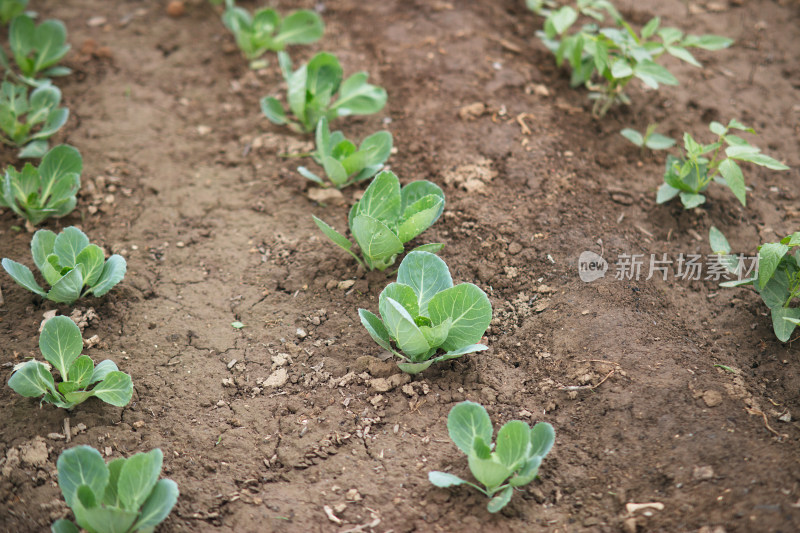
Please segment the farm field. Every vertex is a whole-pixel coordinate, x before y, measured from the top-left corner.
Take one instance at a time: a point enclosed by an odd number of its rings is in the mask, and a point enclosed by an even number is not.
[[[664,59],[681,84],[650,90],[634,80],[628,89],[632,104],[612,106],[603,120],[593,119],[586,88],[571,89],[568,74],[535,35],[544,22],[520,0],[269,2],[281,12],[318,8],[326,26],[320,42],[288,48],[296,66],[323,50],[337,55],[346,75],[363,70],[389,94],[386,106],[377,114],[341,118],[332,127],[357,140],[384,129],[392,133],[395,149],[386,164],[403,183],[430,179],[447,195],[442,217],[410,245],[439,242],[455,283],[474,283],[488,295],[494,314],[482,342],[490,349],[434,365],[418,375],[404,374],[363,329],[357,309],[378,310],[378,297],[398,267],[368,272],[318,231],[311,214],[345,231],[348,211],[367,184],[321,193],[295,169],[308,162],[280,155],[314,150],[314,138],[270,123],[258,107],[262,96],[285,96],[286,86],[273,53],[266,68],[251,71],[211,2],[188,0],[181,16],[169,16],[162,1],[31,1],[30,9],[64,22],[72,49],[63,62],[74,71],[56,82],[71,116],[52,144],[69,143],[84,157],[76,211],[38,225],[56,232],[76,225],[107,252],[128,261],[125,279],[102,298],[87,297],[70,306],[45,300],[0,275],[0,531],[46,531],[56,519],[72,517],[57,483],[56,461],[63,450],[81,443],[96,447],[107,461],[160,447],[164,455],[163,475],[177,482],[181,497],[158,531],[283,532],[617,531],[784,532],[800,530],[800,364],[795,343],[776,340],[768,309],[752,288],[722,288],[718,281],[648,273],[650,256],[710,255],[709,229],[722,229],[735,253],[749,254],[800,229],[800,5],[797,1],[618,1],[615,7],[638,29],[655,16],[687,33],[724,35],[735,41],[729,49],[693,52],[704,67]],[[510,420],[552,423],[556,442],[532,483],[518,489],[504,510],[489,514],[484,496],[469,487],[436,488],[427,472],[441,469],[471,480],[466,458],[448,438],[447,414],[464,399],[484,405],[496,428]],[[684,131],[711,143],[708,123],[732,118],[756,129],[747,139],[790,168],[781,172],[746,164],[747,206],[723,186],[710,187],[700,208],[685,210],[679,201],[656,204],[656,190],[663,181],[665,152],[641,151],[618,133],[627,126],[642,131],[657,121],[661,133],[680,140]],[[92,360],[112,359],[133,381],[133,399],[123,408],[92,399],[68,411],[21,396],[6,386],[15,365],[39,354],[39,328],[46,311],[78,314]],[[31,265],[31,234],[16,213],[4,208],[0,214],[0,256]],[[589,250],[610,263],[605,278],[582,282],[578,257]],[[643,256],[641,276],[616,276],[618,257]],[[22,168],[15,149],[2,148],[0,162]],[[251,10],[263,4],[244,0],[236,4]]]

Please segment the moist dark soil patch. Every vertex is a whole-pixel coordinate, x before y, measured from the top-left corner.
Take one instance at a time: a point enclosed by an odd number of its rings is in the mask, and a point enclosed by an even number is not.
[[[0,390],[0,531],[44,531],[56,518],[69,516],[56,483],[56,458],[65,447],[88,443],[113,458],[160,447],[165,453],[165,475],[177,481],[182,497],[160,531],[345,531],[364,524],[360,531],[795,531],[800,529],[799,362],[795,346],[776,341],[764,305],[747,289],[720,289],[713,280],[615,280],[579,281],[576,258],[589,249],[612,261],[623,254],[708,254],[707,232],[712,223],[725,231],[735,251],[748,252],[799,228],[800,15],[797,2],[624,2],[618,7],[639,24],[655,15],[691,33],[720,33],[737,40],[728,51],[697,54],[705,69],[669,64],[683,84],[652,93],[634,87],[631,107],[613,109],[602,123],[591,119],[585,90],[573,90],[534,34],[542,22],[517,1],[425,2],[325,2],[326,35],[320,44],[292,51],[298,62],[321,48],[339,54],[346,72],[365,70],[390,93],[387,108],[378,115],[335,124],[356,139],[386,127],[399,151],[388,161],[403,183],[427,178],[445,187],[447,206],[443,218],[422,237],[447,244],[442,253],[456,280],[476,283],[488,293],[496,313],[486,339],[491,350],[440,365],[410,379],[376,357],[379,351],[358,322],[357,307],[375,309],[386,275],[357,273],[353,260],[324,240],[309,217],[312,213],[343,229],[346,206],[314,204],[295,165],[277,154],[301,149],[308,141],[269,124],[259,111],[258,98],[284,90],[275,62],[266,71],[250,72],[210,4],[192,0],[181,18],[166,17],[163,1],[31,2],[40,15],[64,20],[74,49],[67,62],[77,73],[58,82],[73,116],[58,140],[78,146],[85,160],[81,201],[73,214],[44,227],[81,226],[95,242],[128,258],[129,274],[107,297],[75,306],[96,311],[83,336],[98,335],[102,343],[86,352],[96,360],[111,358],[134,378],[134,400],[124,410],[90,400],[70,413]],[[747,167],[748,205],[743,209],[727,189],[712,186],[707,205],[692,212],[654,202],[664,155],[639,154],[617,131],[658,121],[666,134],[704,137],[709,120],[736,117],[761,132],[754,142],[792,167],[787,173]],[[438,490],[427,481],[427,471],[445,469],[468,477],[467,461],[447,439],[446,414],[464,398],[483,403],[497,426],[512,418],[553,423],[558,437],[535,482],[519,490],[501,514],[489,515],[484,497],[468,489]],[[72,311],[32,296],[2,275],[0,379],[5,384],[15,364],[37,353],[38,326],[45,310]],[[7,209],[0,217],[0,255],[30,263],[29,236]],[[660,502],[664,506],[630,514],[630,503]],[[462,119],[459,109],[480,102],[484,113]],[[68,445],[60,436],[67,416],[73,431]],[[326,518],[324,505],[334,508],[341,525]],[[315,3],[278,1],[283,10]],[[86,25],[95,16],[107,17],[107,25]],[[264,384],[285,372],[285,384]],[[359,191],[347,189],[346,205]]]

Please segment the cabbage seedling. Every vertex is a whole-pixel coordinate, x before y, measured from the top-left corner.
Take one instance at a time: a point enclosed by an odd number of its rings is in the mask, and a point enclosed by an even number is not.
[[[649,124],[644,134],[630,128],[626,128],[620,131],[620,134],[632,143],[640,148],[643,154],[645,148],[655,151],[668,149],[672,147],[676,144],[675,140],[658,133],[655,131],[659,124]]]
[[[47,402],[61,408],[71,409],[93,396],[111,405],[122,407],[128,404],[132,396],[133,388],[131,379],[129,375],[119,371],[115,363],[110,360],[105,360],[95,366],[91,358],[81,354],[83,343],[80,329],[69,317],[58,316],[52,318],[45,323],[39,339],[40,352],[50,365],[34,360],[27,361],[16,368],[8,383],[13,390],[24,397],[41,398],[41,402]],[[51,365],[59,372],[61,380],[57,385],[51,371]]]
[[[296,44],[307,44],[315,42],[321,38],[324,32],[324,23],[317,13],[307,10],[294,11],[282,19],[275,9],[265,8],[258,10],[252,15],[247,10],[240,7],[235,7],[231,1],[222,17],[223,23],[234,35],[238,46],[244,55],[251,63],[251,67],[258,68],[262,66],[256,60],[268,51],[283,51],[287,45]]]
[[[316,132],[316,151],[311,154],[314,160],[322,167],[331,183],[339,189],[370,178],[382,169],[391,152],[393,139],[391,133],[382,130],[367,137],[359,147],[345,138],[341,131],[330,132],[327,119],[323,117],[318,122]],[[323,186],[327,186],[324,180],[304,167],[298,167],[298,172],[303,176]]]
[[[62,217],[73,211],[76,204],[76,194],[80,187],[80,174],[82,170],[82,157],[76,148],[66,145],[58,145],[45,154],[38,168],[27,162],[20,172],[9,165],[0,184],[0,206],[8,207],[35,226],[49,217]]]
[[[514,488],[528,484],[535,479],[542,461],[552,448],[555,438],[554,428],[546,422],[537,423],[532,429],[527,423],[517,420],[508,422],[498,431],[496,444],[492,446],[493,427],[486,409],[475,402],[465,401],[453,407],[449,413],[447,425],[450,437],[457,447],[468,456],[468,464],[473,475],[485,488],[479,486],[446,472],[432,471],[428,476],[431,483],[443,488],[466,484],[485,494],[489,498],[488,509],[492,514],[500,511],[511,499]]]
[[[754,277],[720,283],[721,287],[733,287],[751,284],[770,310],[775,335],[781,342],[787,342],[800,321],[800,307],[792,307],[800,298],[800,232],[796,232],[778,242],[761,244],[758,249],[758,269]],[[724,245],[711,243],[717,253],[730,254],[730,249],[725,241]]]
[[[746,205],[746,188],[742,171],[737,161],[748,162],[774,170],[787,170],[789,167],[761,153],[759,149],[751,145],[742,138],[728,132],[733,129],[755,133],[754,130],[733,119],[725,126],[715,121],[710,123],[709,130],[719,138],[714,142],[707,145],[700,144],[688,133],[684,133],[684,143],[685,155],[680,158],[672,156],[667,157],[664,182],[659,188],[657,194],[657,204],[666,203],[678,195],[685,209],[690,209],[705,203],[706,197],[701,193],[714,181],[728,186],[742,205]]]
[[[435,223],[443,211],[445,200],[443,191],[436,185],[426,180],[412,182],[401,189],[397,176],[392,171],[383,171],[375,177],[360,200],[354,204],[349,213],[348,221],[350,231],[359,247],[364,259],[363,263],[352,249],[353,244],[345,237],[323,221],[312,215],[315,222],[322,232],[337,245],[352,255],[359,264],[371,270],[376,269],[382,271],[395,263],[396,257],[404,251],[404,244],[415,238]],[[415,249],[435,252],[442,248],[444,244],[436,243],[421,246]]]
[[[543,30],[536,33],[554,55],[559,66],[566,60],[572,68],[571,84],[574,88],[583,84],[592,91],[590,98],[596,100],[591,113],[601,119],[615,102],[630,103],[624,91],[630,80],[637,78],[650,88],[657,89],[660,84],[677,85],[678,81],[666,68],[657,62],[665,53],[698,67],[702,66],[687,49],[695,47],[710,50],[718,50],[729,47],[733,41],[727,38],[713,35],[685,35],[678,28],[660,27],[660,19],[656,17],[650,20],[638,34],[607,0],[578,0],[576,9],[570,6],[564,6],[547,12]],[[572,34],[568,32],[582,14],[600,22],[605,18],[603,12],[608,13],[618,27],[600,28],[596,23],[586,24]],[[542,3],[529,1],[529,7],[543,13]]]
[[[41,76],[45,78],[68,75],[72,71],[67,67],[56,65],[66,54],[70,49],[70,45],[66,44],[67,33],[64,24],[58,20],[45,20],[37,26],[31,17],[26,14],[21,14],[12,19],[9,29],[9,42],[13,57],[25,81],[36,86],[43,80],[35,80]],[[5,54],[1,52],[0,59],[5,67],[9,69],[9,62]]]
[[[411,374],[416,374],[428,368],[431,364],[487,349],[486,345],[478,344],[489,325],[492,317],[491,303],[485,293],[474,284],[464,283],[454,286],[447,264],[431,252],[413,251],[406,256],[399,267],[397,281],[389,284],[382,292],[379,298],[380,318],[366,309],[359,309],[360,320],[372,338],[383,348],[392,352],[403,361],[397,364],[401,370]],[[445,353],[436,355],[441,348]],[[397,349],[392,348],[393,342]]]
[[[52,533],[79,533],[78,527],[90,533],[131,533],[135,532],[150,533],[169,515],[179,496],[178,484],[169,479],[159,479],[163,462],[163,453],[157,448],[145,453],[138,453],[128,458],[117,458],[106,464],[100,453],[92,447],[83,445],[68,449],[61,453],[57,462],[58,480],[64,499],[73,512],[78,526],[69,520],[60,519],[51,526]]]
[[[288,86],[287,99],[290,112],[294,115],[294,120],[289,118],[281,103],[275,97],[264,97],[260,102],[262,112],[272,122],[279,125],[287,124],[297,132],[310,132],[315,128],[320,118],[324,117],[331,121],[337,117],[353,115],[366,115],[379,112],[385,105],[388,93],[383,88],[367,83],[368,76],[367,72],[357,72],[343,81],[343,70],[338,60],[334,55],[323,52],[317,54],[308,62],[293,72],[291,58],[284,52],[279,52],[278,56],[282,71]]]
[[[60,90],[54,86],[47,84],[39,86],[28,95],[28,87],[6,81],[0,85],[0,142],[22,148],[18,155],[22,158],[40,158],[48,151],[47,139],[60,129],[66,122],[69,116],[69,109],[58,107],[62,98]]]
[[[11,277],[21,286],[53,302],[71,304],[80,298],[90,294],[100,298],[123,279],[126,272],[126,261],[122,256],[115,254],[106,260],[103,250],[98,246],[90,243],[88,237],[76,227],[67,227],[58,235],[49,230],[37,230],[31,240],[31,249],[34,262],[51,288],[48,292],[41,288],[28,267],[7,258],[2,259],[2,266]]]
[[[15,17],[23,13],[28,4],[28,0],[0,0],[0,21],[3,25],[7,24]]]

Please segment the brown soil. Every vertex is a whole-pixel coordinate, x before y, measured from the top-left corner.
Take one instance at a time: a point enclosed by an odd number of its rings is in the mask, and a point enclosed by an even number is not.
[[[602,251],[613,262],[620,253],[708,253],[707,228],[718,225],[741,253],[797,230],[799,188],[800,16],[797,1],[687,3],[646,0],[618,6],[638,25],[655,15],[691,33],[720,33],[737,39],[731,50],[697,54],[705,69],[670,63],[683,85],[654,92],[632,89],[633,106],[613,109],[603,123],[591,119],[585,90],[573,90],[533,33],[542,23],[517,0],[359,2],[338,0],[323,4],[327,34],[319,45],[292,50],[299,61],[324,48],[339,55],[347,72],[365,69],[390,95],[383,113],[336,124],[357,139],[384,126],[393,133],[398,151],[389,162],[403,182],[428,178],[446,187],[446,214],[423,237],[448,244],[441,253],[457,280],[478,283],[490,296],[496,315],[487,337],[490,350],[441,365],[410,380],[374,357],[379,351],[358,322],[357,307],[374,309],[386,275],[356,273],[355,263],[317,233],[311,212],[343,229],[346,207],[312,203],[294,162],[276,157],[307,142],[269,124],[259,111],[258,98],[282,90],[276,67],[250,73],[210,3],[190,0],[183,17],[166,17],[164,1],[31,2],[40,14],[65,21],[74,49],[67,61],[76,74],[58,81],[73,116],[58,140],[76,145],[85,157],[84,194],[75,213],[46,227],[81,226],[91,239],[128,258],[129,274],[106,298],[78,303],[98,313],[83,335],[99,335],[102,344],[86,352],[96,360],[111,358],[134,378],[134,400],[123,410],[91,400],[69,413],[0,389],[0,531],[44,531],[54,519],[69,515],[56,484],[55,459],[68,446],[87,443],[115,457],[159,447],[165,452],[165,474],[178,482],[182,497],[160,531],[344,531],[438,531],[797,531],[800,527],[800,427],[784,415],[800,416],[797,350],[776,340],[760,299],[748,289],[720,289],[714,281],[579,281],[576,258],[584,250]],[[660,121],[662,131],[678,138],[684,130],[704,139],[708,121],[733,117],[757,127],[756,144],[793,167],[788,173],[747,167],[748,207],[742,208],[727,189],[712,186],[709,204],[692,212],[654,202],[664,155],[642,155],[616,132]],[[501,514],[489,515],[482,496],[466,488],[439,490],[427,482],[427,471],[444,468],[468,477],[467,461],[447,439],[446,414],[464,398],[484,403],[496,425],[514,418],[553,423],[558,439],[536,482],[520,490]],[[5,304],[0,307],[0,381],[7,382],[13,364],[37,353],[37,328],[45,310],[72,311],[34,297],[1,275]],[[30,263],[29,236],[8,211],[0,215],[0,255]],[[459,118],[459,108],[481,102],[486,112],[475,119]],[[625,511],[629,502],[662,502],[663,510]],[[277,389],[261,382],[282,367],[289,379]],[[70,444],[57,437],[67,416],[74,431]],[[478,176],[486,183],[466,190],[458,179]],[[324,505],[335,508],[341,526],[325,517]],[[282,10],[315,3],[277,1]],[[105,26],[86,25],[93,16],[108,17]]]

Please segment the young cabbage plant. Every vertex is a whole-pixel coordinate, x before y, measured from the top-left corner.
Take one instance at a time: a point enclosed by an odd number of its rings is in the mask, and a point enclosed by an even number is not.
[[[393,141],[391,133],[383,130],[366,137],[359,147],[349,140],[345,138],[341,131],[330,132],[327,119],[323,116],[317,124],[316,135],[316,151],[311,154],[315,162],[321,166],[333,186],[340,189],[370,178],[380,171],[391,153]],[[320,177],[304,167],[298,167],[298,172],[303,176],[327,188],[326,182]]]
[[[282,19],[276,10],[269,8],[258,9],[253,15],[244,8],[234,6],[232,1],[226,9],[222,17],[223,23],[235,35],[236,42],[246,59],[250,60],[252,68],[261,68],[267,64],[263,61],[256,61],[267,51],[283,51],[287,45],[298,44],[309,44],[315,42],[321,38],[324,32],[324,25],[322,19],[317,13],[307,10],[294,11]]]
[[[294,130],[300,132],[309,132],[315,129],[320,118],[325,117],[329,122],[340,116],[375,114],[384,108],[387,98],[387,92],[383,88],[367,83],[368,76],[367,72],[357,72],[343,81],[343,70],[338,60],[334,55],[323,52],[317,54],[308,62],[293,72],[291,58],[284,52],[279,52],[278,56],[282,71],[288,86],[287,96],[289,111],[294,115],[294,120],[289,118],[282,104],[275,97],[264,97],[260,102],[262,112],[272,122],[279,125],[287,124]]]
[[[731,287],[751,285],[760,296],[770,310],[774,333],[781,342],[787,342],[800,321],[800,307],[796,307],[800,299],[800,232],[796,232],[775,243],[765,243],[758,247],[758,266],[756,274],[749,278],[720,283],[721,287]],[[714,252],[729,254],[731,247],[712,243],[713,248],[723,248]]]
[[[56,65],[70,49],[70,45],[66,44],[67,33],[64,24],[58,20],[45,20],[37,26],[31,17],[26,14],[20,14],[12,19],[9,29],[9,42],[13,57],[23,80],[30,84],[35,85],[45,82],[51,77],[68,75],[72,72],[68,67]],[[0,52],[0,60],[6,68],[10,68],[9,61],[4,52]]]
[[[620,131],[620,134],[632,143],[640,148],[644,154],[644,147],[653,151],[669,149],[677,143],[674,139],[665,136],[656,132],[658,124],[649,124],[644,134],[630,128],[626,128]]]
[[[445,488],[465,484],[474,488],[489,497],[488,509],[492,514],[500,511],[511,499],[514,488],[526,485],[535,479],[542,461],[552,448],[555,438],[554,428],[546,422],[537,423],[532,429],[526,422],[514,420],[507,423],[498,431],[496,444],[492,446],[493,427],[486,409],[477,403],[465,401],[453,407],[449,413],[447,425],[450,437],[457,447],[468,456],[469,468],[473,475],[485,488],[464,480],[455,475],[445,472],[429,471],[429,479],[435,486]]]
[[[728,186],[742,205],[746,205],[746,188],[742,171],[737,161],[743,161],[775,170],[786,170],[790,168],[772,158],[760,153],[760,149],[749,144],[745,139],[728,132],[732,129],[755,133],[754,130],[733,119],[725,126],[715,121],[710,123],[709,130],[718,137],[716,141],[707,145],[700,144],[688,133],[684,133],[684,156],[679,158],[672,156],[667,157],[664,183],[658,188],[657,203],[665,203],[678,196],[686,210],[705,204],[706,198],[702,193],[714,181]]]
[[[359,315],[362,323],[372,338],[383,348],[393,353],[402,360],[397,365],[402,370],[411,374],[419,373],[434,363],[459,357],[463,355],[488,349],[485,345],[478,344],[489,325],[492,317],[491,303],[485,293],[473,283],[462,283],[454,286],[447,266],[444,261],[432,253],[421,251],[412,251],[404,259],[399,267],[397,281],[389,284],[382,292],[379,298],[380,318],[366,309],[359,309]],[[439,350],[445,351],[440,355],[436,355]]]
[[[31,240],[31,249],[34,262],[47,283],[52,287],[46,292],[36,281],[31,270],[26,266],[6,258],[2,259],[2,266],[11,277],[21,286],[53,302],[70,304],[90,293],[100,298],[123,279],[126,272],[126,260],[116,253],[106,260],[103,250],[98,246],[90,243],[88,237],[76,227],[67,227],[58,235],[49,230],[37,230]]]
[[[40,158],[48,151],[48,139],[65,124],[69,116],[69,110],[59,106],[61,99],[61,91],[54,86],[47,84],[35,88],[28,98],[28,87],[6,81],[0,85],[0,142],[22,148],[18,154],[19,158]]]
[[[119,371],[114,361],[105,360],[95,366],[91,358],[81,354],[83,347],[83,341],[79,327],[69,317],[57,316],[50,319],[44,324],[39,340],[40,351],[49,365],[33,359],[17,366],[8,383],[13,390],[24,397],[41,398],[41,403],[50,403],[60,408],[71,409],[93,396],[114,406],[123,407],[129,403],[133,392],[131,376]],[[57,384],[52,374],[50,364],[58,371],[61,380]]]
[[[543,10],[540,2],[530,2],[529,7],[538,4],[540,13],[547,13],[543,31],[536,32],[545,45],[554,54],[559,67],[566,61],[572,68],[571,86],[575,87],[584,85],[592,91],[590,96],[595,102],[592,112],[595,117],[602,118],[615,102],[630,103],[623,90],[636,77],[650,88],[657,89],[659,84],[678,85],[678,80],[658,61],[665,53],[697,67],[702,66],[687,49],[698,48],[709,50],[718,50],[729,47],[733,40],[713,35],[685,35],[678,28],[660,27],[660,18],[652,18],[638,34],[622,17],[608,0],[578,0],[576,9],[569,5],[551,10]],[[571,33],[569,32],[581,14],[595,20]],[[605,19],[604,11],[612,18],[617,27],[600,28],[597,23]]]
[[[57,520],[51,527],[52,533],[79,533],[79,527],[89,533],[152,533],[157,526],[166,519],[177,501],[179,494],[177,483],[169,479],[160,479],[163,461],[162,451],[157,448],[145,453],[137,453],[128,458],[117,458],[106,464],[101,454],[92,447],[83,445],[73,447],[62,452],[57,461],[58,480],[64,499],[73,512],[77,524],[64,519]]]
[[[8,24],[13,18],[23,13],[28,4],[28,0],[0,0],[0,23],[4,25]]]
[[[348,216],[349,229],[360,249],[364,262],[352,250],[353,244],[348,239],[323,221],[312,215],[315,222],[322,232],[337,245],[352,255],[360,265],[371,270],[384,270],[394,264],[398,255],[404,252],[404,245],[422,233],[438,220],[443,211],[445,200],[443,191],[436,185],[426,180],[412,182],[401,189],[397,176],[392,171],[383,171],[376,176],[365,191],[361,199],[353,205]],[[414,249],[432,252],[438,251],[445,245],[438,243],[422,245]]]
[[[50,217],[62,217],[73,211],[76,205],[76,195],[80,187],[80,174],[82,170],[82,157],[76,148],[66,145],[60,145],[53,148],[45,154],[38,168],[27,162],[20,172],[9,165],[0,184],[0,206],[9,208],[35,226]]]

